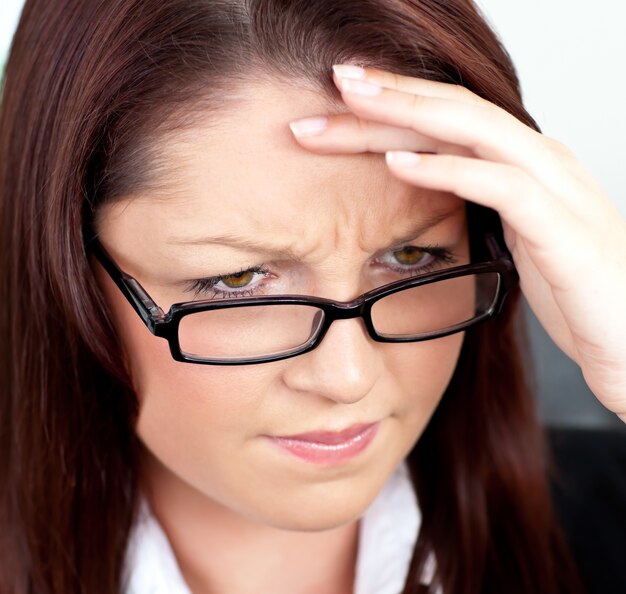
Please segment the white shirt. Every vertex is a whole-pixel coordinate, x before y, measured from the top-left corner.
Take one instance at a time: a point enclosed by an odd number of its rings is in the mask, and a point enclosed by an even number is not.
[[[395,470],[381,491],[362,516],[359,525],[359,537],[355,576],[354,594],[400,594],[403,589],[410,561],[421,521],[421,516],[405,460]],[[192,594],[182,576],[168,539],[144,497],[141,502],[138,519],[131,532],[125,559],[125,594]],[[420,582],[428,584],[432,578],[434,558],[432,559]]]

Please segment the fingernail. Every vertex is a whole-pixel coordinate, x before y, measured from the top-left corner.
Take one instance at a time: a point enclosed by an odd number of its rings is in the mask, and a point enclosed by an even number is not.
[[[336,75],[341,78],[347,78],[361,80],[366,77],[366,72],[364,68],[358,66],[350,65],[333,65],[332,68]]]
[[[328,117],[312,117],[310,118],[304,118],[290,122],[289,125],[293,133],[297,137],[305,137],[319,134],[327,128],[328,124]]]
[[[386,155],[385,153],[387,163],[399,166],[404,167],[412,166],[418,163],[421,159],[420,155],[412,152],[402,151],[386,151]]]
[[[379,95],[382,91],[382,87],[368,82],[359,81],[351,79],[340,79],[341,88],[345,91],[364,96],[374,96]]]

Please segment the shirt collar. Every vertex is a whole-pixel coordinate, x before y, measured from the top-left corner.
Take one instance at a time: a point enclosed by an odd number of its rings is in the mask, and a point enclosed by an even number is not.
[[[383,488],[362,516],[359,526],[358,552],[356,561],[354,594],[399,594],[403,589],[421,521],[420,513],[406,463],[402,461],[392,474]],[[149,507],[146,500],[141,498],[137,520],[131,531],[125,558],[125,594],[192,594],[184,581],[167,537]],[[422,578],[423,583],[430,583]]]

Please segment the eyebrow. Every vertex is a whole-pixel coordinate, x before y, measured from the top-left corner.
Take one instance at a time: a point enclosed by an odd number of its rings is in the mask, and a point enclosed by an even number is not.
[[[190,238],[169,238],[166,243],[170,245],[224,245],[245,250],[285,257],[296,260],[301,257],[289,248],[281,248],[260,242],[252,238],[248,238],[233,234],[225,234],[208,237]],[[398,245],[412,241],[418,238],[426,232],[454,214],[464,206],[436,213],[422,221],[403,235],[394,237],[388,246]]]

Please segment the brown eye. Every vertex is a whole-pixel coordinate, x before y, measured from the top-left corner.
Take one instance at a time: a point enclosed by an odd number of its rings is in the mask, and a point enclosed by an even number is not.
[[[400,264],[409,266],[417,264],[422,260],[423,260],[427,253],[414,246],[406,246],[401,249],[394,251],[393,254],[396,259]]]
[[[255,273],[254,271],[249,270],[247,271],[242,271],[242,272],[221,277],[221,281],[225,285],[230,288],[240,288],[244,287],[250,283],[254,277]]]

